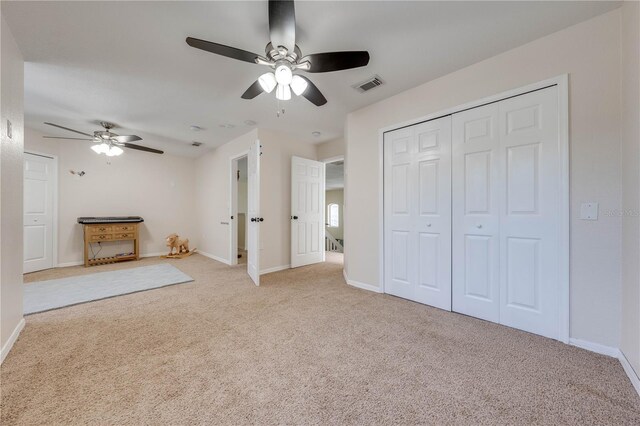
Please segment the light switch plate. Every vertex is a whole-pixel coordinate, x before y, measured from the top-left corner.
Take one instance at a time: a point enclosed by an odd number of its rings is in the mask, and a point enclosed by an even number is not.
[[[580,218],[582,220],[598,220],[598,203],[596,202],[581,203]]]

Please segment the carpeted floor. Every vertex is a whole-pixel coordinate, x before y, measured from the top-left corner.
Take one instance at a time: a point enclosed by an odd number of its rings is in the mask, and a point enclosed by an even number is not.
[[[1,368],[1,424],[40,424],[392,424],[640,424],[640,401],[618,361],[541,337],[385,295],[379,295],[345,285],[338,261],[265,275],[258,289],[249,280],[242,265],[231,268],[198,255],[170,262],[194,278],[195,282],[132,294],[29,316],[25,329]],[[69,268],[27,275],[26,282],[79,274],[153,264],[162,260],[146,259],[140,262],[90,268]]]

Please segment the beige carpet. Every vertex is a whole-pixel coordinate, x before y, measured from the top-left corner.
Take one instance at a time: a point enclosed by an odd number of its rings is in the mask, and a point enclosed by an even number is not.
[[[228,267],[199,255],[169,262],[195,278],[194,282],[109,299],[29,316],[26,327],[1,369],[1,425],[33,424],[393,424],[640,424],[640,402],[618,361],[530,334],[388,296],[375,294],[344,285],[340,263],[328,263],[265,275],[258,289],[248,279],[242,266]],[[85,269],[81,267],[31,274],[25,278],[30,281],[152,264],[161,260],[149,259],[138,262]]]

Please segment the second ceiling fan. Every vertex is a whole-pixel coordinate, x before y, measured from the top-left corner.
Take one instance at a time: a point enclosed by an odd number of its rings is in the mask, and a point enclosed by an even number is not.
[[[265,57],[260,55],[232,47],[196,38],[189,37],[185,40],[190,46],[216,54],[243,61],[270,67],[274,70],[263,74],[242,95],[242,99],[252,99],[264,92],[270,93],[275,89],[276,98],[280,100],[290,100],[292,90],[296,95],[304,97],[318,106],[324,105],[327,101],[320,91],[307,77],[293,73],[298,70],[313,73],[319,73],[336,71],[362,67],[368,64],[370,57],[368,51],[347,51],[312,54],[303,56],[296,42],[296,28],[294,4],[294,0],[269,0],[269,24],[270,40],[265,49]]]

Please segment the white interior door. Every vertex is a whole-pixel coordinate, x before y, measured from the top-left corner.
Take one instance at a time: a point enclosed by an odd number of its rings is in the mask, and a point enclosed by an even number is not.
[[[25,153],[24,160],[24,217],[23,221],[24,231],[24,273],[53,268],[53,225],[53,216],[55,173],[55,160],[48,157]]]
[[[247,193],[248,197],[247,202],[247,209],[248,225],[246,230],[248,243],[247,252],[247,272],[256,285],[259,285],[260,279],[260,264],[259,260],[260,256],[260,225],[261,221],[260,212],[260,160],[261,150],[259,141],[255,141],[250,147],[248,155],[247,180]]]
[[[526,331],[557,339],[559,335],[559,266],[560,174],[558,96],[558,87],[549,88],[499,102],[500,145],[503,176],[501,191],[503,195],[500,213],[500,259],[501,265],[500,288],[501,300],[500,323]]]
[[[495,103],[454,114],[452,120],[453,179],[452,191],[453,195],[453,300],[453,311],[494,322],[499,322],[500,298],[500,263],[499,240],[500,226],[499,215],[500,181],[501,177],[499,155],[498,104]]]
[[[230,247],[229,260],[230,265],[236,265],[238,262],[239,239],[238,239],[240,224],[239,226],[240,219],[238,212],[238,202],[239,198],[238,189],[239,186],[237,177],[238,169],[238,159],[231,159],[230,164],[230,197],[231,199],[229,215],[230,213]]]
[[[560,162],[557,87],[551,87],[453,115],[453,298],[453,310],[462,313],[553,338],[559,337],[559,278]]]
[[[291,195],[291,268],[323,262],[325,254],[324,250],[325,212],[325,163],[293,156],[292,160],[291,179],[292,183]]]
[[[451,117],[446,117],[384,134],[384,212],[385,292],[447,310],[451,310]]]

